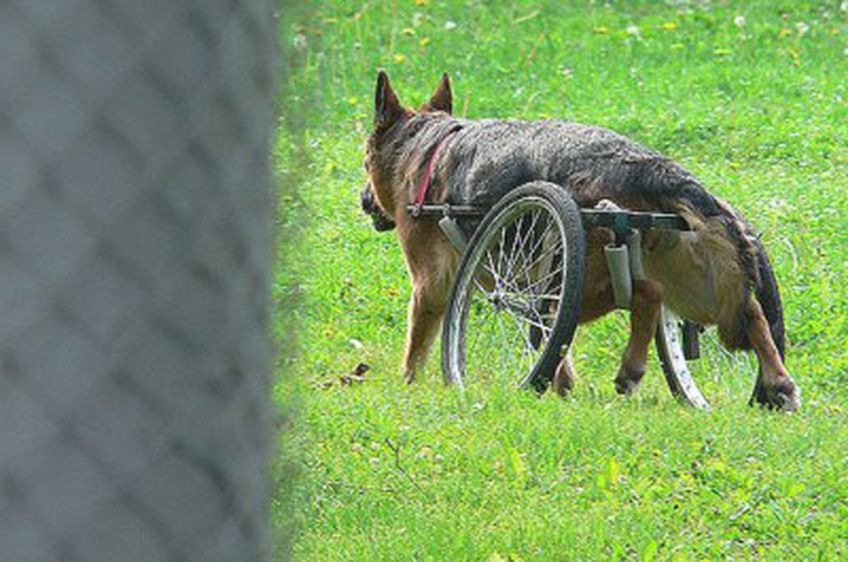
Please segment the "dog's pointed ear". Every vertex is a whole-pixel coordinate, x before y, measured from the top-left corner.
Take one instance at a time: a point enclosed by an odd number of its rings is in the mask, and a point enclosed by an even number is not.
[[[447,73],[443,73],[439,84],[427,105],[428,110],[433,111],[443,111],[449,114],[452,114],[452,95],[449,77]]]
[[[378,128],[385,128],[390,126],[404,114],[404,110],[390,84],[388,76],[382,69],[378,74],[375,95],[375,102],[374,125]]]

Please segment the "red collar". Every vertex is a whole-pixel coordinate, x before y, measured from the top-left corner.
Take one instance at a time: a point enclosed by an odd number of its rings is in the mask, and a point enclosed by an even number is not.
[[[433,176],[438,159],[444,149],[462,128],[458,127],[447,134],[439,143],[434,150],[424,174],[422,176],[419,185],[415,200],[415,205],[419,206],[423,204],[425,200],[432,182]]]

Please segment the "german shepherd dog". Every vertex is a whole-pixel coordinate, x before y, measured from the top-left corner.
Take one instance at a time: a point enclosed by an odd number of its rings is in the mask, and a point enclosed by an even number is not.
[[[410,218],[406,206],[413,202],[423,174],[432,174],[428,203],[472,204],[488,209],[509,190],[536,179],[551,182],[567,190],[580,207],[593,207],[604,198],[625,209],[677,213],[687,221],[691,232],[648,231],[643,238],[643,259],[648,279],[634,281],[628,341],[614,385],[621,395],[635,391],[646,370],[648,349],[654,336],[663,302],[681,317],[703,325],[716,325],[722,344],[731,350],[755,350],[760,366],[752,400],[770,408],[792,411],[800,407],[800,393],[784,365],[785,336],[782,309],[777,283],[765,250],[747,222],[729,204],[710,194],[695,177],[671,160],[607,129],[561,121],[468,120],[452,117],[452,95],[449,77],[445,73],[430,100],[417,111],[402,106],[383,71],[377,77],[373,131],[368,139],[365,164],[369,179],[361,197],[362,208],[373,217],[378,231],[396,228],[412,283],[402,370],[409,383],[423,364],[441,324],[448,294],[461,258],[433,218]],[[610,229],[598,228],[586,232],[587,249],[584,288],[579,323],[588,323],[615,309],[614,295],[602,248],[614,237]],[[552,385],[560,395],[572,390],[576,373],[566,356],[556,370]]]

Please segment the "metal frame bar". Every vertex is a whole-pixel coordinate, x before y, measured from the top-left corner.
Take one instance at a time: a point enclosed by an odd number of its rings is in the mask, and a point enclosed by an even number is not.
[[[637,211],[586,209],[580,209],[584,228],[606,227],[625,232],[630,229],[644,230],[653,228],[684,231],[689,230],[688,224],[681,216],[671,213],[660,213]],[[485,208],[461,205],[437,204],[439,205],[407,205],[407,210],[413,218],[424,217],[432,217],[466,218],[481,217],[487,212]]]

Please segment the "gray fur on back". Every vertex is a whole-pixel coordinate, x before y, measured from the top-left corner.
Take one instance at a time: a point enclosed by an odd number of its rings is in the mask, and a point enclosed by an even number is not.
[[[436,146],[451,130],[462,127],[440,156],[436,172],[439,177],[447,178],[446,201],[452,204],[468,204],[489,208],[510,190],[530,181],[546,180],[570,189],[577,203],[582,206],[592,205],[602,198],[647,201],[657,210],[673,210],[673,205],[683,202],[706,217],[713,216],[720,212],[715,200],[690,173],[669,159],[607,129],[555,120],[529,122],[506,120],[462,120],[440,115],[421,114],[411,119],[407,126],[413,134],[401,148],[402,157],[417,159],[417,169],[425,168]]]

